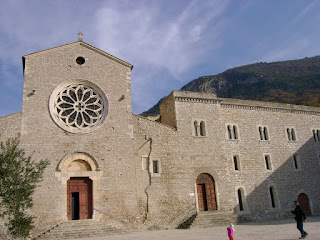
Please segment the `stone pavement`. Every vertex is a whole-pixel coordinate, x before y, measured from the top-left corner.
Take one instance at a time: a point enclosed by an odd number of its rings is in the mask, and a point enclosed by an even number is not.
[[[85,238],[88,240],[181,240],[179,239],[186,240],[228,240],[226,226],[222,227],[215,227],[196,229],[190,229],[182,230],[178,229],[134,232],[120,235],[111,235],[103,237],[99,237]],[[300,238],[300,233],[297,229],[295,219],[287,219],[283,220],[271,221],[256,223],[250,223],[238,225],[235,226],[234,240],[294,240]],[[320,240],[320,215],[318,216],[313,216],[308,218],[304,225],[305,230],[309,233],[307,239],[312,240]]]

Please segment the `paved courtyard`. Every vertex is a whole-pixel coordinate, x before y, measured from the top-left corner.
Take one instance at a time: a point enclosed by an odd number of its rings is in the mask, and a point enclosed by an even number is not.
[[[119,235],[114,235],[102,237],[98,237],[86,238],[89,240],[179,240],[195,240],[193,239],[202,240],[228,240],[226,227],[216,227],[197,229],[177,230],[179,229],[171,230],[166,230],[148,231],[136,232]],[[290,219],[247,224],[236,225],[235,228],[234,240],[292,240],[300,238],[300,234],[296,227],[296,223],[293,218]],[[308,218],[304,225],[305,230],[309,233],[307,239],[314,240],[320,240],[320,215]]]

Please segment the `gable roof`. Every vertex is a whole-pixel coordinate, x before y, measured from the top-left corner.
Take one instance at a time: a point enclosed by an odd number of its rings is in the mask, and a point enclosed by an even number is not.
[[[111,59],[125,66],[130,67],[131,70],[133,67],[133,65],[118,58],[112,55],[93,46],[85,42],[81,41],[76,41],[78,42],[75,42],[59,46],[43,50],[25,55],[22,57],[24,63],[25,58],[29,57],[30,56],[35,56],[43,54],[47,53],[46,52],[59,50],[65,48],[72,46],[77,45],[83,46],[98,53]]]

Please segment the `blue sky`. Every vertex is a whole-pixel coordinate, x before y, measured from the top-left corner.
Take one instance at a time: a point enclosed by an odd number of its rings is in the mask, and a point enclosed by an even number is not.
[[[201,76],[217,74],[233,67],[258,62],[270,62],[295,59],[320,55],[320,0],[152,0],[50,0],[2,0],[0,12],[0,117],[21,111],[23,85],[22,62],[21,57],[27,54],[76,41],[78,31],[84,32],[84,41],[134,65],[132,73],[132,90],[133,112],[138,114],[150,108],[162,97],[169,94],[173,90],[177,90],[190,81]]]

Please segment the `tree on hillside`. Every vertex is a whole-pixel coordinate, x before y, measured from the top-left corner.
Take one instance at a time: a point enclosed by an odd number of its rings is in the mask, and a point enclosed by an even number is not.
[[[15,238],[24,238],[28,236],[31,229],[33,228],[32,223],[33,217],[26,211],[33,206],[32,199],[32,195],[37,185],[42,179],[43,172],[49,163],[48,161],[44,160],[37,162],[33,161],[30,156],[25,156],[25,151],[18,146],[20,141],[18,137],[9,139],[5,142],[0,142],[0,206],[2,210],[0,214],[4,220],[8,229],[8,233]]]

